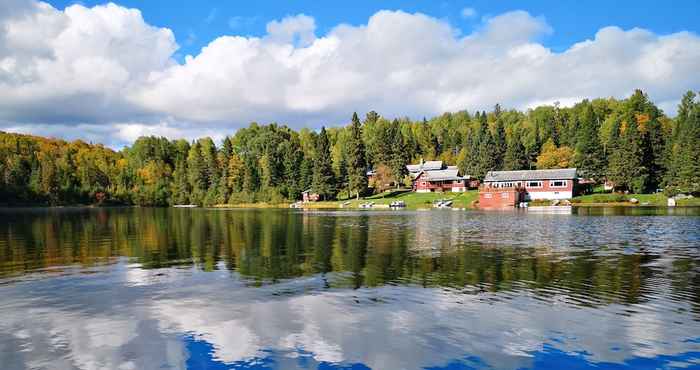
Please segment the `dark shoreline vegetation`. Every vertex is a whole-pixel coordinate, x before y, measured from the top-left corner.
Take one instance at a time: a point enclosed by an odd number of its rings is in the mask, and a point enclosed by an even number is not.
[[[428,120],[413,121],[407,118],[389,120],[372,111],[361,121],[356,113],[347,127],[322,128],[318,133],[308,129],[294,130],[279,124],[260,125],[255,122],[225,138],[218,147],[211,138],[202,138],[192,142],[155,137],[141,137],[131,146],[118,151],[81,141],[70,142],[27,135],[0,132],[0,205],[123,205],[164,206],[178,204],[212,205],[265,203],[278,204],[299,199],[302,191],[310,188],[325,200],[350,199],[385,190],[385,184],[406,184],[406,164],[424,159],[437,159],[459,166],[462,173],[481,179],[488,170],[578,167],[580,176],[600,181],[612,181],[621,192],[652,193],[662,188],[667,195],[700,192],[700,104],[692,91],[683,95],[676,118],[669,118],[639,89],[626,100],[606,99],[583,100],[572,107],[542,106],[527,111],[503,110],[497,104],[491,112],[468,112],[446,113]],[[367,183],[366,171],[369,167],[375,170],[374,183]]]

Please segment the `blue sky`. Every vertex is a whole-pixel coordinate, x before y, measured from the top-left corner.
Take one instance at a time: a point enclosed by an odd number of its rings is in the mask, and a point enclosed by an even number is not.
[[[584,1],[489,1],[377,1],[361,0],[341,2],[337,1],[272,1],[268,0],[246,1],[221,1],[203,0],[199,1],[165,0],[125,0],[114,2],[127,7],[139,8],[148,23],[173,30],[180,46],[179,56],[198,53],[201,48],[218,36],[231,34],[259,36],[264,34],[266,22],[290,15],[304,14],[314,17],[317,24],[317,33],[324,34],[339,23],[348,23],[354,25],[366,24],[369,17],[379,10],[402,10],[410,13],[419,12],[448,21],[466,34],[479,27],[481,18],[519,9],[525,10],[534,16],[543,16],[555,32],[542,38],[541,42],[556,51],[562,51],[576,42],[591,38],[601,28],[613,25],[626,29],[637,27],[645,28],[662,35],[682,31],[699,32],[700,1],[695,0],[653,1],[644,0]],[[60,9],[75,3],[91,6],[106,3],[98,0],[80,1],[50,0],[50,4]],[[462,17],[463,8],[471,8],[477,13],[472,17]]]
[[[346,124],[354,111],[360,114],[373,110],[386,117],[429,118],[446,112],[489,110],[497,103],[507,109],[526,109],[557,102],[568,107],[583,99],[603,97],[624,98],[640,88],[666,113],[673,116],[682,94],[700,87],[700,34],[697,18],[700,1],[482,1],[370,1],[336,2],[125,0],[116,2],[60,0],[0,0],[0,61],[0,130],[90,140],[120,148],[142,135],[159,135],[172,138],[223,137],[252,122],[286,124],[296,129]]]

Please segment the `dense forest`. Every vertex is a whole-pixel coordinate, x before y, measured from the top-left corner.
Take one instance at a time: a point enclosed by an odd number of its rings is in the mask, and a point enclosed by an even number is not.
[[[280,202],[299,199],[302,191],[312,189],[326,199],[362,196],[370,191],[381,191],[386,185],[407,183],[405,164],[422,160],[439,159],[459,166],[463,174],[481,178],[490,170],[578,167],[580,176],[600,181],[609,180],[621,191],[641,193],[664,189],[668,194],[700,192],[700,102],[692,91],[682,97],[675,119],[669,118],[640,90],[625,100],[605,99],[584,100],[571,107],[561,107],[557,104],[537,107],[526,111],[504,110],[497,104],[491,111],[446,113],[433,118],[416,121],[406,118],[387,119],[372,110],[362,120],[354,113],[348,126],[296,131],[284,125],[252,123],[227,137],[218,145],[210,138],[202,138],[192,142],[155,137],[141,137],[130,146],[119,151],[79,141],[70,142],[33,136],[0,132],[0,204],[124,204],[147,205],[195,204],[204,205],[256,202]],[[373,183],[367,183],[367,169],[374,169]]]

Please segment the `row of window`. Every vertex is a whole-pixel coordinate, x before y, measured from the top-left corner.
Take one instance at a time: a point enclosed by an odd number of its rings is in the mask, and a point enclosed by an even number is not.
[[[508,188],[517,186],[523,184],[520,182],[494,182],[491,186],[495,188]],[[554,188],[562,188],[568,186],[568,180],[549,180],[549,187]],[[526,181],[525,184],[526,188],[543,188],[543,181]]]

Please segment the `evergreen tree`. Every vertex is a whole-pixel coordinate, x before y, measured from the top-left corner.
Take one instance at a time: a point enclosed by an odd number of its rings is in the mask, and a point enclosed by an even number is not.
[[[523,170],[528,168],[528,160],[526,152],[525,147],[518,136],[512,138],[507,147],[506,153],[505,153],[503,169],[506,170]]]
[[[608,168],[608,179],[612,181],[616,187],[623,188],[635,192],[642,192],[645,188],[648,176],[648,170],[643,161],[643,149],[636,121],[633,112],[627,112],[623,119],[618,125],[618,136],[615,141]]]
[[[222,147],[221,150],[223,154],[225,159],[228,161],[233,153],[233,145],[231,140],[229,136],[226,136],[223,141]]]
[[[325,127],[322,127],[317,140],[316,155],[314,162],[312,186],[313,191],[317,193],[323,199],[332,199],[335,195],[337,189],[336,182],[332,166],[330,150],[330,144]]]
[[[592,106],[588,101],[584,101],[585,106],[583,110],[577,135],[574,159],[574,164],[577,168],[580,175],[587,178],[592,178],[599,181],[605,174],[605,164],[601,145],[598,132],[599,128]]]
[[[404,137],[398,120],[395,119],[391,124],[389,133],[390,141],[390,153],[388,166],[391,170],[397,189],[399,187],[405,175],[407,175],[407,170],[406,166],[409,160]]]
[[[483,180],[486,173],[495,169],[496,163],[496,151],[493,137],[488,127],[486,111],[479,116],[476,135],[472,143],[473,149],[473,162],[470,170],[467,174]]]
[[[173,173],[173,187],[171,192],[172,196],[171,204],[189,204],[189,197],[191,190],[190,185],[188,181],[186,162],[184,159],[176,161],[175,170]]]
[[[284,192],[288,199],[295,200],[299,198],[304,189],[302,169],[303,154],[298,141],[288,141],[283,144],[283,162],[285,182],[285,187]]]
[[[700,192],[700,148],[700,113],[700,102],[695,101],[696,94],[689,91],[683,98],[679,106],[676,121],[676,126],[667,146],[669,155],[667,161],[669,169],[666,179],[667,189],[671,194],[682,193],[696,193]]]
[[[496,104],[494,111],[494,116],[495,120],[493,136],[494,149],[493,150],[494,156],[493,160],[495,169],[502,169],[504,165],[504,158],[507,148],[505,128],[501,113],[501,108],[499,104]]]
[[[208,187],[208,179],[207,175],[206,164],[202,156],[200,142],[195,142],[190,148],[187,159],[188,179],[189,185],[192,192],[189,197],[191,202],[195,204],[202,204],[206,195]]]
[[[348,142],[347,153],[348,158],[347,163],[348,187],[350,192],[354,192],[357,198],[367,190],[367,177],[366,175],[367,165],[361,125],[357,114],[353,112],[352,123],[350,127],[350,137]]]
[[[305,154],[304,154],[301,161],[299,173],[299,186],[302,192],[303,191],[310,189],[312,185],[313,181],[313,167],[314,163],[313,158]]]

